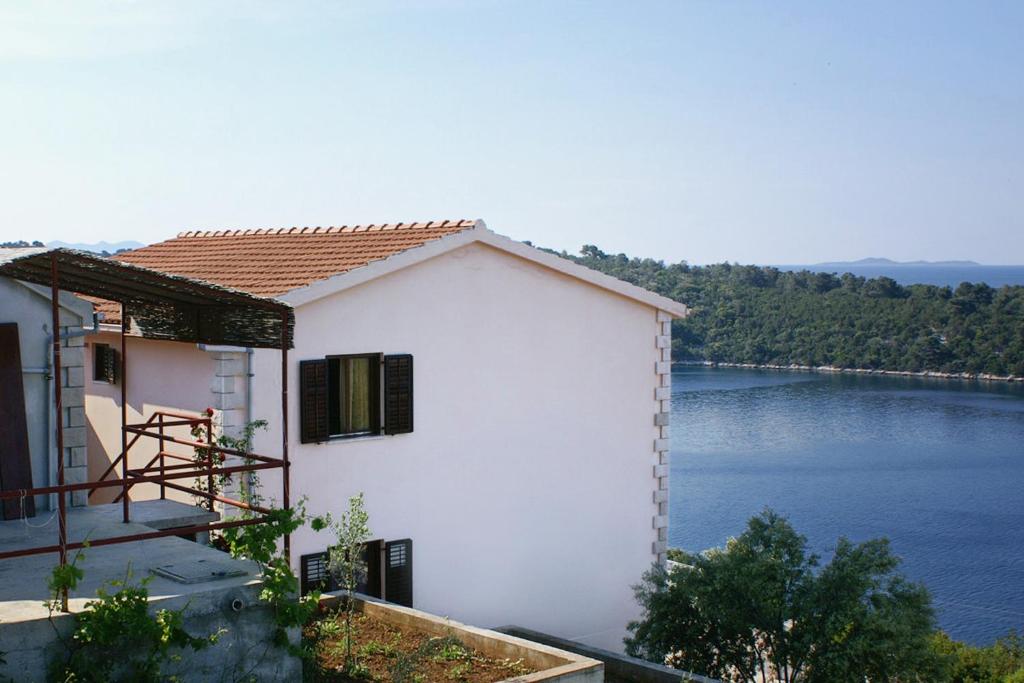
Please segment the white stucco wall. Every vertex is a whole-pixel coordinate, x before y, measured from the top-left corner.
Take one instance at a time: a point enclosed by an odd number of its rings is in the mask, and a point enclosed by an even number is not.
[[[515,624],[618,650],[626,623],[638,613],[630,588],[655,558],[651,545],[657,541],[654,467],[659,457],[651,446],[662,431],[654,425],[657,362],[663,357],[655,339],[663,329],[651,308],[483,245],[473,244],[296,309],[296,348],[290,357],[292,496],[308,495],[310,512],[341,511],[350,495],[364,491],[375,538],[413,538],[415,603],[418,608],[482,626]],[[298,361],[335,353],[412,353],[415,365],[415,433],[312,445],[299,445]],[[273,455],[280,451],[279,352],[257,352],[254,416],[271,420],[275,429],[257,438],[257,451]],[[330,539],[305,530],[293,538],[293,556],[325,549]],[[266,475],[267,493],[276,496],[279,489]]]
[[[0,277],[0,322],[14,322],[18,324],[21,361],[33,486],[40,487],[56,484],[56,443],[55,439],[56,419],[53,409],[52,389],[47,372],[51,354],[52,313],[49,289]],[[62,340],[62,371],[61,375],[65,455],[65,482],[70,483],[85,481],[85,431],[83,409],[84,356],[82,336],[76,336]],[[93,310],[90,304],[67,293],[61,292],[60,322],[63,334],[80,333],[84,318],[88,318]],[[37,511],[49,509],[49,496],[37,496],[35,500]],[[77,494],[71,497],[72,503],[84,503],[84,496]]]
[[[654,415],[667,407],[655,399],[665,357],[663,324],[655,309],[481,244],[472,244],[296,309],[296,348],[289,353],[292,500],[306,495],[310,513],[342,512],[350,495],[364,491],[375,539],[413,538],[415,607],[481,626],[515,624],[619,651],[627,622],[638,614],[630,589],[655,559],[656,525],[668,509],[655,477],[666,447]],[[298,361],[336,353],[412,353],[415,367],[415,431],[410,434],[300,445]],[[209,405],[240,408],[244,373],[225,383],[225,358],[192,345],[129,339],[129,420],[142,420],[158,406],[198,411]],[[90,423],[90,474],[95,477],[120,449],[119,388],[87,380],[86,405]],[[255,451],[280,456],[280,352],[260,349],[254,356],[253,418],[270,420],[271,428],[256,435]],[[293,535],[293,563],[301,554],[325,550],[331,538],[306,530]],[[280,500],[280,480],[263,471],[264,495]],[[115,334],[95,339],[117,345]],[[219,395],[233,384],[236,394]]]

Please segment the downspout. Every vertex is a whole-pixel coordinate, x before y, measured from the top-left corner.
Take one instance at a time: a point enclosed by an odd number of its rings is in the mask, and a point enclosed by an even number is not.
[[[254,349],[249,346],[246,350],[246,391],[245,414],[245,424],[248,425],[252,420],[252,390],[254,373],[253,369]]]
[[[252,412],[252,394],[254,371],[253,372],[254,350],[252,347],[246,347],[246,377],[245,388],[246,392],[245,405],[245,420],[244,424],[246,427],[253,421]],[[247,487],[250,493],[253,488],[255,473],[250,471],[247,475]]]

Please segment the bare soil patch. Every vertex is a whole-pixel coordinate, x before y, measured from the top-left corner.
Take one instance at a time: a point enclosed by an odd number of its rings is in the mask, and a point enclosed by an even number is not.
[[[304,632],[306,642],[314,651],[314,658],[307,670],[306,680],[332,682],[442,683],[450,681],[460,683],[492,683],[534,672],[521,661],[490,658],[462,644],[454,634],[440,638],[410,627],[400,628],[357,612],[352,618],[352,662],[346,668],[346,641],[344,612],[330,612],[322,615],[308,625]]]

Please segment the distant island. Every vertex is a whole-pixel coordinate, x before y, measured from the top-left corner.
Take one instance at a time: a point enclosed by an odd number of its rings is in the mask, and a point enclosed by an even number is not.
[[[91,252],[104,255],[109,255],[129,250],[133,250],[144,246],[141,242],[133,241],[123,241],[111,243],[104,241],[93,243],[69,243],[57,240],[49,242],[45,245],[49,247],[73,249],[75,250]]]
[[[812,264],[813,268],[828,267],[842,268],[853,266],[945,266],[963,267],[980,266],[983,264],[968,260],[928,261],[924,260],[908,261],[897,261],[886,258],[878,257],[870,257],[854,261],[834,261]]]

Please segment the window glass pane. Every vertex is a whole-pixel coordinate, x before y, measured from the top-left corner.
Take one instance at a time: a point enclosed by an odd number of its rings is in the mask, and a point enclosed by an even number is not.
[[[364,358],[348,358],[343,360],[343,375],[342,396],[343,414],[342,418],[344,429],[347,433],[370,431],[372,425],[371,420],[370,359]]]
[[[339,436],[355,434],[375,433],[380,431],[379,384],[380,363],[378,354],[377,355],[328,357],[328,427],[330,436]]]

